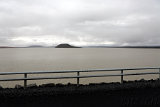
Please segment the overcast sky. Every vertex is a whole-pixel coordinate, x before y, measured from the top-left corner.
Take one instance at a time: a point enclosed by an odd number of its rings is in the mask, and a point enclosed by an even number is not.
[[[89,45],[136,45],[160,45],[160,0],[0,0],[0,45],[19,46],[38,45],[42,45],[49,46],[61,43],[69,43],[73,45],[80,45],[84,46]]]

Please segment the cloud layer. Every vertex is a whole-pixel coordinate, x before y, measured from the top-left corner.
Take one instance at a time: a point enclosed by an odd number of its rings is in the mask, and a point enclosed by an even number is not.
[[[48,46],[61,43],[70,43],[76,45],[160,45],[160,1],[158,0],[6,0],[0,0],[0,45],[9,45],[20,46],[35,45],[35,44]]]

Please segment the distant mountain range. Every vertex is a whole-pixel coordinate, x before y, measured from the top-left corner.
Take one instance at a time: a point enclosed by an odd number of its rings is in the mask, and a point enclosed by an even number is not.
[[[0,48],[16,48],[16,47],[4,46],[0,46]]]
[[[87,46],[84,48],[160,48],[160,46]]]
[[[160,48],[160,46],[85,46],[81,47],[73,46],[69,44],[60,44],[56,46],[47,46],[37,45],[33,45],[25,47],[19,47],[5,46],[0,46],[0,48]]]
[[[45,46],[39,45],[30,45],[32,46],[28,46],[28,48],[40,48]]]

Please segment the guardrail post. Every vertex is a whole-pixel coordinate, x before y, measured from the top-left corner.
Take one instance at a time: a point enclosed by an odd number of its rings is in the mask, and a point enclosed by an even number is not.
[[[121,70],[121,84],[123,84],[123,70]]]
[[[79,77],[77,77],[77,86],[79,86]],[[80,72],[77,72],[77,76],[81,75],[80,74]]]
[[[160,67],[159,69],[159,81],[160,79]]]
[[[24,80],[24,88],[28,87],[27,86],[27,80]],[[27,73],[25,73],[24,76],[24,78],[27,78]]]

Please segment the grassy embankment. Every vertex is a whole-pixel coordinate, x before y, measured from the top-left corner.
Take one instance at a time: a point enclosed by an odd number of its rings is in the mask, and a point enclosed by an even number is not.
[[[44,106],[63,107],[82,107],[86,106],[88,107],[92,107],[115,106],[153,106],[160,106],[160,80],[142,80],[138,81],[128,81],[123,83],[125,84],[115,83],[101,83],[97,84],[81,85],[77,87],[75,84],[69,84],[65,85],[61,84],[44,84],[39,86],[33,85],[25,89],[23,89],[23,87],[10,88],[0,89],[0,105],[1,107],[6,106],[14,106],[12,105],[21,106],[30,106],[28,107],[37,106],[41,106],[46,107]]]

